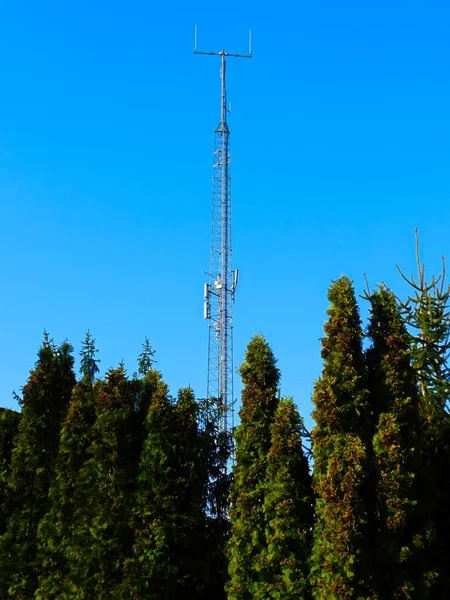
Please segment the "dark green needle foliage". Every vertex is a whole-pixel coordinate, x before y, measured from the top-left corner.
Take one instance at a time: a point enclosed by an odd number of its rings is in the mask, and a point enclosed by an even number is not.
[[[95,346],[95,341],[92,337],[89,331],[88,331],[83,342],[80,354],[81,359],[80,366],[80,371],[83,381],[93,383],[96,375],[98,374],[99,370],[98,363],[101,361],[95,357],[98,352]]]
[[[23,397],[21,402],[22,412],[18,432],[15,438],[8,483],[6,491],[6,504],[9,518],[6,531],[0,539],[0,598],[10,597],[19,600],[33,598],[37,586],[38,562],[36,557],[38,524],[49,508],[48,494],[51,481],[54,475],[61,424],[66,414],[75,380],[73,369],[72,347],[67,342],[56,348],[46,334],[35,367],[30,373],[29,379],[23,389]]]
[[[366,369],[362,347],[362,333],[359,312],[351,281],[345,276],[331,284],[328,296],[330,303],[322,346],[323,369],[321,378],[316,382],[313,398],[316,426],[313,431],[314,489],[316,496],[316,519],[311,566],[311,577],[314,598],[324,600],[335,598],[342,600],[373,598],[368,550],[370,501],[368,489],[368,479],[370,475],[370,451],[373,423],[367,387]]]
[[[400,304],[403,316],[406,321],[411,338],[412,363],[419,381],[420,401],[420,409],[422,421],[422,441],[423,465],[426,481],[426,496],[420,504],[426,507],[427,516],[434,529],[434,534],[429,548],[424,551],[424,560],[428,560],[431,570],[436,574],[436,580],[431,590],[431,597],[438,600],[450,598],[450,547],[448,541],[450,537],[450,463],[450,419],[449,412],[450,390],[450,287],[445,280],[446,273],[444,260],[441,274],[427,282],[424,265],[420,261],[418,235],[416,230],[416,239],[417,277],[407,278],[400,272],[410,287],[410,293],[407,299]]]
[[[154,360],[155,352],[151,346],[148,338],[146,336],[142,349],[142,351],[138,358],[138,371],[139,375],[144,376],[151,370],[156,361]]]
[[[264,582],[255,598],[283,600],[300,600],[310,598],[309,581],[309,559],[311,551],[313,516],[313,502],[309,466],[302,447],[302,422],[292,399],[281,400],[276,412],[271,434],[271,446],[268,456],[266,496],[264,502],[266,545],[261,554],[260,559]]]
[[[141,458],[133,519],[134,537],[133,559],[127,563],[128,592],[133,599],[172,600],[203,597],[206,558],[204,553],[205,523],[204,509],[207,489],[207,473],[202,441],[197,424],[197,405],[190,389],[181,390],[176,405],[168,398],[167,387],[161,380],[147,414],[146,427],[147,434]]]
[[[243,381],[242,406],[240,413],[240,424],[236,432],[236,462],[234,470],[234,480],[231,487],[231,533],[228,549],[230,578],[227,587],[228,598],[235,600],[255,599],[265,581],[261,577],[261,556],[266,547],[266,519],[264,509],[266,487],[268,454],[271,446],[271,430],[278,403],[279,372],[275,358],[264,336],[257,335],[250,341],[240,372]]]
[[[87,458],[87,450],[91,441],[91,431],[96,419],[95,400],[101,383],[95,383],[95,376],[98,371],[95,343],[88,331],[81,354],[81,379],[74,388],[67,415],[62,427],[55,476],[49,491],[50,509],[40,523],[38,533],[40,568],[39,586],[36,595],[37,600],[47,600],[76,597],[76,588],[71,577],[71,551],[73,534],[85,527],[83,513],[86,500],[85,495],[86,491],[81,485],[80,472]]]
[[[122,584],[122,565],[131,552],[131,532],[128,525],[133,487],[136,475],[137,465],[134,461],[133,434],[133,414],[135,397],[122,365],[107,372],[105,380],[94,385],[95,407],[95,421],[88,435],[88,446],[85,452],[85,461],[79,472],[76,484],[78,490],[75,510],[72,519],[72,538],[66,552],[69,562],[71,586],[73,597],[100,600],[120,597],[119,591]]]
[[[427,541],[425,517],[421,518],[423,506],[421,497],[424,493],[421,438],[421,423],[419,409],[419,398],[416,375],[411,365],[410,339],[393,294],[382,288],[370,296],[371,314],[368,332],[372,344],[367,353],[367,359],[372,400],[377,412],[377,422],[373,445],[377,484],[376,497],[377,541],[374,558],[377,570],[376,577],[379,598],[406,599],[424,596],[431,577],[426,571],[426,563],[420,560],[421,552]]]
[[[17,433],[21,414],[12,410],[0,408],[0,535],[4,534],[8,516],[5,503],[6,499],[6,487],[8,480],[11,464],[12,449],[15,436]]]

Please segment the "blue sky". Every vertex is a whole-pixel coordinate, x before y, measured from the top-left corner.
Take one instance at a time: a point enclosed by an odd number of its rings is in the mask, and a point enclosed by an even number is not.
[[[145,334],[156,348],[158,364],[174,393],[179,386],[190,384],[200,396],[205,393],[207,330],[202,313],[204,272],[209,264],[212,152],[213,132],[219,120],[219,60],[193,54],[193,25],[199,25],[199,48],[246,52],[248,27],[253,29],[253,60],[228,62],[228,94],[231,104],[234,264],[241,271],[235,311],[235,360],[238,365],[253,333],[265,333],[282,368],[282,394],[293,395],[309,422],[311,386],[320,373],[320,341],[327,305],[326,292],[331,280],[345,273],[353,279],[358,292],[364,288],[364,271],[373,285],[383,280],[401,293],[405,289],[394,267],[399,262],[408,272],[414,269],[414,227],[420,228],[423,256],[430,271],[439,269],[440,254],[450,255],[450,115],[450,5],[442,0],[431,2],[292,2],[165,2],[80,0],[76,2],[3,0],[0,9],[0,275],[1,350],[0,405],[15,406],[11,393],[25,384],[45,327],[57,342],[67,338],[78,352],[86,330],[90,329],[97,341],[104,370],[123,359],[132,374]]]

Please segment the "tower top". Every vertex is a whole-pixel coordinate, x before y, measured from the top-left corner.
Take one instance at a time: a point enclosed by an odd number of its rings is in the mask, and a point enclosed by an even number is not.
[[[252,29],[249,30],[249,49],[248,54],[229,53],[223,50],[217,52],[209,51],[210,52],[202,51],[197,51],[197,26],[194,26],[194,54],[203,54],[213,56],[231,57],[244,58],[252,58]]]
[[[220,56],[222,65],[221,66],[221,119],[218,130],[228,130],[227,119],[227,111],[228,113],[226,95],[226,57],[245,58],[252,58],[252,29],[249,30],[249,47],[248,54],[229,53],[223,50],[217,52],[209,51],[209,52],[197,50],[197,25],[194,28],[194,54],[201,54],[213,56]]]

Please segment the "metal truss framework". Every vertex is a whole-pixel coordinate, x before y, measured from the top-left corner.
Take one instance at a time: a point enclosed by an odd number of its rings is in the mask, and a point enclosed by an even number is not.
[[[251,31],[250,33],[249,54],[231,54],[224,51],[216,52],[198,52],[196,46],[196,32],[194,50],[196,54],[205,54],[221,57],[221,120],[214,134],[214,151],[212,205],[212,229],[210,263],[210,282],[204,285],[204,316],[209,322],[207,394],[208,399],[213,403],[220,416],[220,432],[227,433],[233,430],[233,406],[234,402],[233,389],[233,316],[232,311],[238,279],[238,271],[232,269],[232,226],[231,203],[230,152],[230,132],[227,121],[226,72],[226,57],[251,58]]]

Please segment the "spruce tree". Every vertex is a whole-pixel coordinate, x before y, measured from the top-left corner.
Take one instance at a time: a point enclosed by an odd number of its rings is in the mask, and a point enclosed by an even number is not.
[[[278,403],[278,390],[280,374],[273,354],[264,336],[257,335],[250,341],[240,372],[243,381],[242,406],[239,414],[241,422],[236,431],[236,462],[233,474],[234,478],[230,491],[231,505],[231,533],[228,548],[230,578],[227,587],[228,599],[233,600],[245,600],[255,598],[261,587],[261,557],[266,545],[266,536],[264,506],[266,490],[267,463],[271,442],[271,429]]]
[[[141,458],[133,522],[134,534],[133,560],[127,565],[128,590],[132,598],[159,600],[176,600],[190,597],[202,598],[205,576],[205,557],[204,553],[205,521],[204,511],[207,483],[206,464],[203,460],[203,442],[199,434],[197,422],[197,406],[190,389],[181,390],[176,404],[170,401],[167,392],[167,386],[160,380],[158,388],[149,409],[146,422],[147,433]]]
[[[74,388],[67,415],[62,427],[59,450],[54,477],[49,493],[50,510],[40,522],[38,534],[40,572],[39,583],[36,600],[47,600],[76,597],[77,590],[72,582],[70,569],[72,540],[73,533],[84,526],[83,518],[76,520],[73,516],[83,514],[85,499],[79,484],[80,471],[87,459],[87,450],[90,444],[92,427],[95,421],[95,401],[97,390],[100,384],[95,384],[95,376],[99,370],[97,364],[95,342],[88,331],[82,347],[81,353],[81,379]]]
[[[268,455],[267,482],[264,504],[266,546],[260,557],[264,582],[254,599],[299,600],[310,598],[309,579],[309,560],[311,549],[313,518],[313,502],[309,466],[302,447],[302,422],[292,399],[282,399],[276,411],[271,433],[271,447]]]
[[[400,301],[400,307],[411,337],[411,347],[412,363],[419,381],[420,401],[420,410],[422,422],[423,466],[426,493],[421,504],[428,517],[428,527],[435,529],[428,548],[424,549],[423,561],[428,563],[430,572],[434,572],[435,582],[431,589],[431,598],[438,600],[450,598],[450,548],[448,542],[450,535],[450,515],[448,509],[450,502],[450,419],[449,412],[450,388],[450,287],[445,280],[446,272],[444,258],[441,274],[427,282],[425,275],[425,268],[420,258],[418,234],[416,229],[416,244],[417,276],[406,277],[399,268],[402,277],[410,285],[410,293],[405,301]]]
[[[369,401],[366,370],[362,347],[362,333],[359,312],[351,281],[346,277],[342,277],[331,285],[328,295],[331,304],[328,310],[329,319],[325,325],[325,336],[322,340],[323,371],[320,379],[316,382],[313,397],[315,408],[313,414],[316,424],[312,434],[314,465],[313,487],[316,495],[316,519],[311,566],[311,578],[314,598],[322,600],[337,598],[344,600],[373,598],[370,568],[370,511],[371,498],[368,492],[368,482],[370,478],[370,448],[373,429],[373,418]]]
[[[38,570],[38,562],[36,558],[36,548],[38,524],[47,511],[49,506],[48,493],[53,476],[58,449],[61,424],[66,414],[72,390],[75,384],[73,364],[72,348],[67,342],[56,348],[46,335],[39,351],[38,360],[23,390],[23,397],[21,402],[22,414],[14,444],[6,496],[6,504],[9,516],[6,532],[0,539],[0,596],[23,600],[33,598],[37,586]]]
[[[422,502],[424,488],[419,400],[416,375],[411,364],[410,339],[393,294],[382,288],[370,296],[371,312],[368,334],[372,343],[367,352],[369,382],[373,405],[377,412],[377,422],[374,440],[374,459],[377,483],[376,497],[377,543],[374,549],[377,589],[380,598],[406,598],[423,597],[431,581],[421,552],[427,540],[427,534]]]

